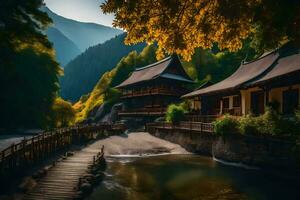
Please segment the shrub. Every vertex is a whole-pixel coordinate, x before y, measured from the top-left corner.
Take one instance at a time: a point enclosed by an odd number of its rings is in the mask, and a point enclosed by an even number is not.
[[[239,121],[235,118],[229,115],[225,115],[221,118],[217,119],[214,123],[214,130],[215,134],[221,136],[225,136],[231,134],[239,133]]]
[[[300,122],[300,108],[297,108],[295,112],[295,116],[297,121]]]
[[[277,112],[277,111],[270,107],[268,107],[263,115],[258,117],[260,130],[261,134],[266,135],[277,135],[282,134],[281,125],[281,117]]]
[[[240,118],[239,123],[239,127],[240,131],[242,134],[253,135],[270,135],[275,136],[284,135],[288,135],[292,136],[299,135],[300,131],[300,121],[296,113],[295,117],[284,117],[279,114],[276,110],[270,107],[266,111],[263,115],[256,117],[249,115]]]
[[[247,135],[251,135],[251,134],[255,135],[259,135],[260,133],[260,126],[261,120],[258,120],[257,117],[253,117],[252,115],[247,115],[241,118],[240,117],[239,124],[239,129],[241,133],[242,134]]]
[[[173,122],[171,123],[176,124],[183,120],[184,120],[185,116],[184,115],[186,111],[183,105],[182,104],[178,105],[174,104],[170,104],[172,105],[169,105],[166,113],[166,121],[169,122]]]

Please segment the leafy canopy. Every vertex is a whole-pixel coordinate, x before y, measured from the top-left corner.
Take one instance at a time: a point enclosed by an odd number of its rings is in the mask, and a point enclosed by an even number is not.
[[[54,59],[54,52],[50,43],[47,38],[43,33],[44,28],[51,23],[51,19],[43,12],[39,9],[43,4],[43,0],[27,0],[25,1],[13,0],[7,1],[0,1],[0,92],[1,90],[0,101],[1,110],[0,125],[1,128],[44,128],[49,126],[51,122],[52,112],[52,106],[57,94],[58,88],[58,77],[60,70],[58,63]]]
[[[136,43],[144,41],[152,44],[155,40],[159,46],[158,57],[162,57],[164,53],[171,53],[175,52],[182,55],[188,61],[194,53],[195,48],[200,47],[205,49],[210,48],[216,43],[221,50],[227,49],[231,51],[235,51],[242,48],[243,40],[250,37],[256,48],[262,50],[276,47],[284,40],[299,40],[300,32],[300,1],[296,0],[201,0],[106,0],[101,7],[104,13],[115,13],[114,26],[120,27],[128,32],[126,43]]]

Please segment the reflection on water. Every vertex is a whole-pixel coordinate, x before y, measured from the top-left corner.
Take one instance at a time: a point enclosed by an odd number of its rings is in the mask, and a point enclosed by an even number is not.
[[[167,155],[163,156],[142,158],[126,158],[125,162],[120,158],[109,158],[105,179],[89,198],[91,200],[101,199],[106,200],[118,199],[133,200],[180,199],[198,199],[205,200],[220,199],[224,200],[257,199],[300,199],[298,195],[298,184],[285,180],[280,180],[259,170],[249,170],[226,166],[218,163],[210,158],[206,157],[191,155]]]

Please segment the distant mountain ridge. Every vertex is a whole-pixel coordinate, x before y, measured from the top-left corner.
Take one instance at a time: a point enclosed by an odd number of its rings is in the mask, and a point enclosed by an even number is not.
[[[56,51],[56,57],[62,66],[66,65],[67,63],[81,53],[81,50],[77,47],[75,43],[68,38],[62,33],[57,29],[53,27],[49,27],[46,32],[47,35],[49,40],[52,42],[53,42],[54,48]]]
[[[121,30],[98,24],[81,22],[70,19],[65,18],[53,12],[47,7],[43,7],[42,10],[46,12],[53,21],[51,28],[50,26],[46,32],[49,39],[54,45],[54,47],[57,53],[57,60],[64,66],[71,60],[84,51],[88,48],[95,45],[102,43],[124,32]]]
[[[147,45],[144,43],[142,43],[130,46],[124,44],[124,40],[127,34],[124,33],[113,38],[109,40],[102,44],[97,45],[89,48],[83,53],[78,56],[65,66],[64,75],[61,79],[61,96],[65,99],[70,100],[74,102],[78,100],[81,96],[90,92],[93,88],[101,76],[106,72],[110,70],[120,61],[122,57],[126,56],[129,52],[134,51],[140,52]]]

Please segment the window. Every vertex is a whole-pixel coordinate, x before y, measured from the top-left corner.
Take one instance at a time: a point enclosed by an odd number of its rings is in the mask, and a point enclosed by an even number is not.
[[[298,107],[299,101],[299,93],[298,89],[292,89],[290,90],[284,91],[282,97],[282,110],[283,114],[293,114],[295,109]]]
[[[229,98],[223,98],[223,108],[228,109],[229,109]]]
[[[240,107],[241,105],[241,97],[239,96],[234,96],[233,99],[233,107]]]
[[[200,100],[196,99],[194,101],[194,108],[197,112],[198,111],[201,109],[201,105]]]

